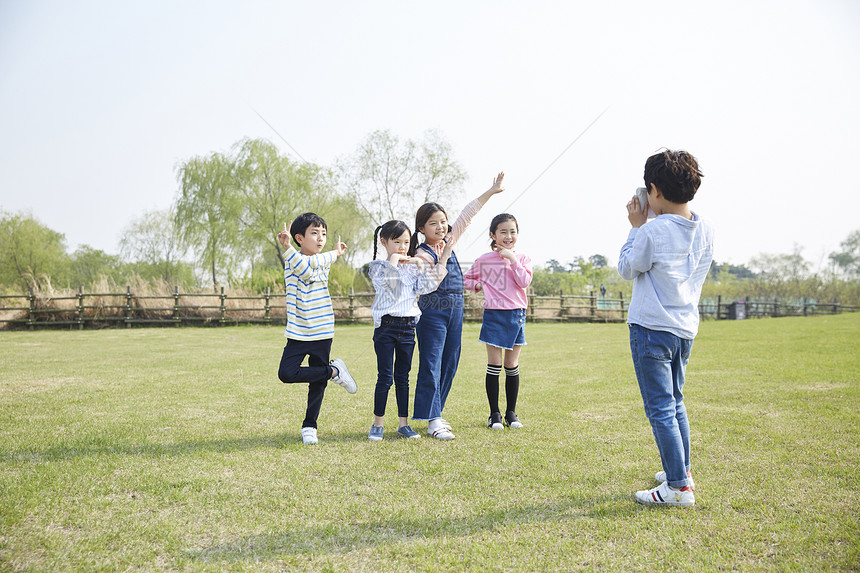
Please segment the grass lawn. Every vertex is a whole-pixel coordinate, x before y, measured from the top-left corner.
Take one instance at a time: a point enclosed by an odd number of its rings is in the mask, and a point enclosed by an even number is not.
[[[634,378],[625,325],[528,324],[528,345],[521,357],[520,430],[488,431],[483,379],[487,359],[475,324],[466,324],[460,370],[445,413],[458,437],[454,442],[397,439],[393,389],[383,442],[367,442],[376,372],[370,326],[342,327],[336,333],[333,354],[345,359],[360,386],[356,396],[330,385],[323,405],[317,446],[302,446],[299,434],[307,387],[280,384],[275,375],[284,341],[279,327],[258,327],[0,332],[0,570],[484,571],[794,569],[858,569],[860,561],[860,314],[848,315],[702,323],[688,371],[686,394],[692,429],[696,503],[692,509],[642,507],[632,501],[633,491],[653,487],[659,459]],[[423,435],[427,424],[413,424]]]

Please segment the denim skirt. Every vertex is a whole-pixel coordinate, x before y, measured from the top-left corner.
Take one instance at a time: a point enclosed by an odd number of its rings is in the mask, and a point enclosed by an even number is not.
[[[516,345],[526,345],[525,334],[525,323],[526,313],[525,309],[502,310],[492,309],[484,309],[482,325],[479,340],[488,345],[510,350]]]

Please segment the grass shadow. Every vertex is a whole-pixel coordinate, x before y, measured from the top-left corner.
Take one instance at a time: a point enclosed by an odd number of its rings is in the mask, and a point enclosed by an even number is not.
[[[366,432],[347,431],[326,433],[320,437],[320,444],[313,446],[306,446],[302,444],[300,431],[297,429],[275,434],[206,440],[186,441],[169,444],[148,443],[128,444],[107,443],[105,438],[96,436],[76,442],[56,444],[44,450],[24,449],[0,453],[0,463],[60,461],[93,456],[117,455],[126,456],[157,457],[171,456],[209,452],[229,453],[255,450],[300,447],[324,447],[329,444],[369,443]],[[390,437],[391,441],[407,441],[400,437]],[[421,437],[430,440],[425,435]]]
[[[501,531],[512,526],[553,522],[557,523],[580,520],[617,519],[620,514],[629,515],[631,496],[616,494],[592,498],[569,499],[552,503],[510,507],[480,514],[458,517],[440,517],[388,519],[358,524],[333,523],[314,528],[299,528],[291,531],[247,536],[194,551],[186,551],[185,556],[193,560],[209,562],[231,562],[268,560],[282,556],[308,556],[333,555],[391,545],[405,544],[416,541],[469,536],[482,533]]]

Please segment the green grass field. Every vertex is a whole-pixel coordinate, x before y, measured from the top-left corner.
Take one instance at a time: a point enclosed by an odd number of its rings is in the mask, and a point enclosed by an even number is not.
[[[691,421],[697,504],[691,509],[641,507],[632,501],[633,491],[653,487],[659,460],[634,379],[625,325],[530,324],[521,363],[520,430],[488,431],[483,381],[486,357],[474,324],[466,324],[460,371],[445,414],[458,436],[454,442],[397,439],[393,390],[390,395],[385,441],[368,443],[375,369],[370,326],[337,328],[333,355],[345,358],[360,386],[356,396],[330,386],[322,407],[318,446],[302,446],[299,434],[307,387],[280,384],[275,375],[284,341],[280,327],[256,327],[17,332],[0,334],[0,570],[67,571],[161,570],[462,571],[858,569],[860,556],[860,314],[835,316],[702,323],[688,371],[686,394]]]

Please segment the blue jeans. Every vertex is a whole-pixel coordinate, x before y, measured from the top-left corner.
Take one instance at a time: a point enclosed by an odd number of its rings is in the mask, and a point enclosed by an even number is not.
[[[416,328],[419,353],[419,367],[416,383],[413,412],[413,420],[432,420],[441,416],[456,373],[460,357],[463,317],[463,293],[442,293],[436,292],[419,297],[419,304],[422,314]]]
[[[682,393],[685,380],[685,370],[688,363],[693,343],[693,339],[682,339],[668,332],[652,330],[635,324],[629,324],[631,353],[646,415],[651,425],[669,486],[679,488],[688,485],[687,472],[691,468],[690,457],[690,430]]]
[[[374,399],[374,416],[384,416],[390,387],[394,384],[399,418],[408,416],[409,382],[409,376],[415,343],[415,319],[410,317],[392,317],[385,315],[382,319],[382,324],[374,330],[373,340],[377,359],[377,366],[378,374]]]

